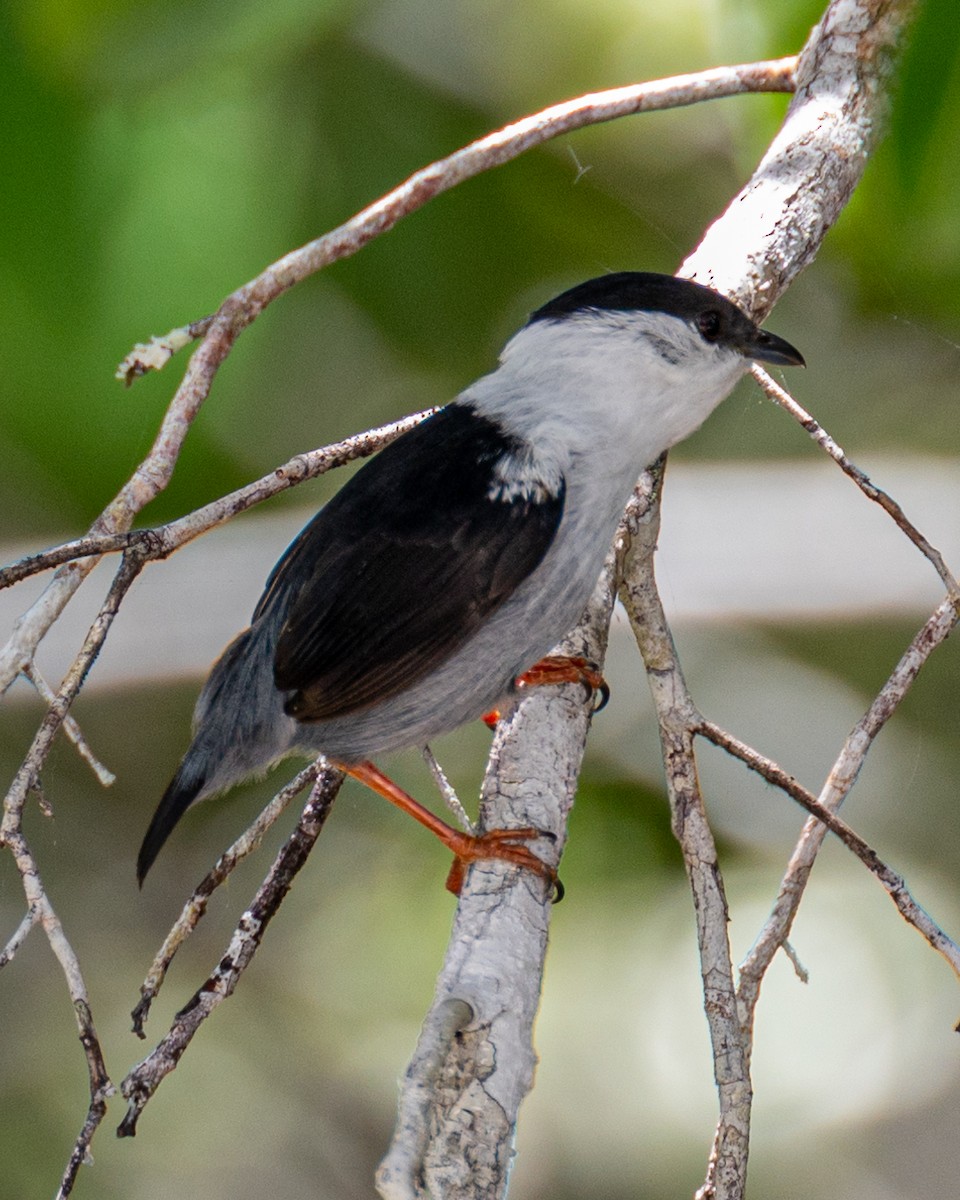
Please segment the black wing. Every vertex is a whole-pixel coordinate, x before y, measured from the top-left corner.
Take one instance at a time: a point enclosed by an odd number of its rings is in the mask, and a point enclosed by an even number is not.
[[[285,709],[300,720],[313,721],[346,714],[402,692],[451,655],[541,562],[554,536],[563,510],[564,488],[530,479],[525,496],[498,498],[496,466],[507,456],[523,457],[526,446],[465,404],[457,403],[440,411],[382,451],[344,486],[297,538],[273,572],[256,615],[291,595],[290,609],[281,630],[275,658],[275,685],[293,693]]]

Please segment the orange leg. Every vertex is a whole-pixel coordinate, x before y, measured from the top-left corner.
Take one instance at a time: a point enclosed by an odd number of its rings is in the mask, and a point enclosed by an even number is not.
[[[447,880],[447,888],[458,895],[467,869],[472,862],[484,859],[499,859],[535,872],[548,881],[558,900],[563,893],[555,871],[532,852],[523,842],[540,837],[553,836],[533,827],[513,829],[493,829],[477,837],[454,829],[404,791],[370,761],[351,765],[337,764],[347,773],[411,816],[432,832],[456,857]]]

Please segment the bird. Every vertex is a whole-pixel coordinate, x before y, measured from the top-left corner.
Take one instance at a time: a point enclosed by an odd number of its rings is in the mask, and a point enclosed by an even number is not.
[[[495,829],[476,836],[453,829],[392,782],[372,761],[404,748],[421,746],[507,702],[524,682],[594,677],[582,663],[533,669],[577,621],[593,591],[639,472],[700,425],[754,362],[804,366],[803,356],[785,339],[762,329],[731,300],[705,285],[670,275],[624,270],[579,283],[536,309],[503,349],[497,367],[369,460],[304,527],[271,572],[250,622],[213,666],[196,704],[192,740],[147,829],[135,868],[140,885],[186,809],[294,755],[325,758],[413,815],[455,853],[451,890],[457,890],[466,864],[495,857],[555,880],[555,875],[526,845],[540,830]]]

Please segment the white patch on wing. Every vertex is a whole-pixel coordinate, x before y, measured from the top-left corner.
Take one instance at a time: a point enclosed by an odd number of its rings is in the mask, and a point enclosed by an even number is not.
[[[536,460],[531,453],[517,453],[506,452],[494,463],[493,476],[486,496],[489,500],[509,503],[519,501],[541,504],[556,498],[561,486],[561,479],[559,473],[544,470],[544,464]]]

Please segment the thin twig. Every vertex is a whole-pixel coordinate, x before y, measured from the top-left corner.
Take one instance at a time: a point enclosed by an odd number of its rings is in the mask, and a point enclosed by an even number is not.
[[[92,1019],[87,989],[77,956],[45,891],[34,855],[22,830],[22,812],[31,790],[38,786],[40,769],[54,737],[95,658],[124,597],[142,565],[135,555],[124,557],[109,591],[76,659],[67,674],[44,719],[5,799],[3,820],[0,826],[0,843],[9,849],[20,874],[29,910],[36,913],[66,979],[87,1064],[91,1100],[87,1115],[62,1179],[59,1196],[67,1196],[72,1189],[76,1174],[87,1155],[90,1141],[103,1118],[107,1099],[115,1091],[106,1071],[102,1052]]]
[[[879,880],[908,924],[914,927],[947,962],[960,980],[960,948],[914,899],[902,877],[882,861],[874,849],[822,802],[774,763],[711,722],[703,720],[697,732],[741,761],[752,770],[788,794],[810,813],[815,820],[835,834]],[[741,970],[741,980],[755,976],[754,950]],[[778,945],[783,945],[792,924],[792,917]],[[849,780],[851,787],[855,777],[855,773]]]
[[[120,362],[114,376],[130,388],[135,379],[150,371],[157,371],[163,368],[172,356],[191,342],[205,335],[214,317],[208,316],[197,321],[188,326],[172,330],[162,337],[152,336],[147,343],[137,343],[129,354]]]
[[[955,602],[960,603],[960,586],[939,552],[907,517],[900,504],[872,482],[867,474],[850,460],[842,448],[802,406],[759,365],[754,364],[751,373],[762,389],[776,404],[790,414],[870,500],[878,504],[894,521],[898,527],[932,564]]]
[[[68,715],[64,719],[63,725],[64,733],[73,744],[82,760],[86,762],[101,785],[105,787],[111,786],[117,777],[95,756],[75,719]],[[41,698],[48,706],[53,704],[56,696],[35,663],[30,663],[26,668],[24,674],[34,686]]]
[[[38,784],[41,768],[51,745],[100,650],[124,597],[143,566],[143,557],[129,550],[124,556],[106,597],[86,636],[80,651],[68,671],[42,722],[5,798],[3,823],[0,827],[0,845],[11,835],[18,832],[24,804],[31,789]]]
[[[162,526],[104,536],[75,539],[38,554],[28,556],[0,570],[0,590],[13,585],[25,578],[70,561],[136,548],[145,562],[167,557],[190,541],[236,515],[292,487],[361,458],[370,456],[438,410],[431,408],[311,451],[302,453],[253,482]]]
[[[703,804],[694,754],[694,732],[701,720],[689,694],[657,589],[653,569],[653,556],[659,529],[659,503],[652,521],[632,527],[622,550],[623,578],[620,594],[644,662],[657,714],[674,833],[679,843],[694,900],[705,1011],[709,1027],[720,1112],[704,1195],[741,1196],[745,1183],[752,1097],[748,1056],[738,1015],[727,926],[728,908],[716,846]],[[664,460],[660,462],[657,483],[661,485]]]
[[[793,967],[796,975],[801,983],[806,984],[809,982],[809,972],[800,959],[794,947],[789,941],[785,940],[782,944],[781,948]]]
[[[108,1099],[115,1094],[116,1089],[107,1074],[89,1006],[86,998],[78,998],[73,1001],[81,1038],[90,1069],[90,1102],[86,1116],[69,1158],[55,1200],[65,1200],[72,1192],[80,1167],[89,1160],[89,1147],[96,1132],[106,1115]]]
[[[441,796],[448,808],[460,824],[462,829],[472,836],[476,836],[477,830],[459,797],[429,745],[424,745],[422,749],[422,756],[433,777],[434,781]]]
[[[536,147],[575,130],[640,113],[687,106],[707,101],[753,92],[792,92],[797,57],[790,57],[724,67],[592,93],[551,106],[503,127],[428,165],[337,228],[285,256],[234,295],[262,309],[280,293],[333,262],[354,253],[438,195],[489,169],[505,164]],[[120,364],[117,375],[127,381],[155,368],[153,344],[141,360],[134,351]],[[207,332],[216,317],[191,327]],[[165,336],[180,340],[181,329]],[[170,356],[164,351],[160,365]],[[167,340],[154,338],[153,343]]]
[[[870,746],[906,694],[933,650],[945,641],[959,620],[953,601],[948,597],[943,600],[911,642],[881,690],[848,736],[819,796],[818,803],[823,810],[832,813],[841,805],[858,775]],[[752,1026],[761,981],[778,948],[789,936],[803,892],[826,832],[827,824],[812,816],[805,824],[781,882],[771,913],[740,969],[739,999],[745,1028]],[[888,890],[903,915],[957,971],[958,958],[955,945],[910,898],[908,893],[897,888],[895,877],[889,880]]]
[[[0,968],[6,966],[15,956],[31,931],[40,921],[40,912],[36,906],[30,906],[22,919],[20,924],[8,940],[7,944],[0,953]]]
[[[213,893],[228,877],[236,865],[256,849],[265,835],[296,795],[315,782],[320,768],[319,760],[303,770],[275,795],[246,830],[220,857],[214,866],[194,890],[156,955],[140,989],[141,998],[132,1012],[133,1030],[140,1038],[145,1037],[144,1026],[152,1004],[161,987],[171,962],[180,947],[193,931],[203,916]]]
[[[324,766],[318,773],[296,828],[282,848],[250,905],[240,918],[229,945],[207,980],[175,1017],[170,1030],[146,1059],[131,1070],[121,1084],[121,1090],[128,1102],[128,1110],[118,1130],[118,1136],[134,1136],[141,1112],[164,1078],[174,1069],[203,1021],[233,992],[240,977],[256,953],[267,926],[279,907],[317,840],[343,779],[342,772]]]
[[[124,558],[98,614],[88,632],[80,652],[72,665],[40,726],[5,798],[2,822],[0,826],[0,845],[6,845],[14,854],[23,882],[29,906],[45,899],[37,867],[22,833],[22,812],[30,791],[39,787],[40,771],[56,733],[60,727],[96,656],[124,597],[142,565],[135,556],[127,554]]]

